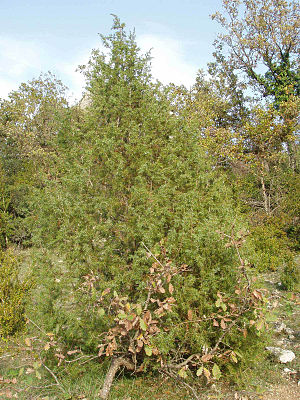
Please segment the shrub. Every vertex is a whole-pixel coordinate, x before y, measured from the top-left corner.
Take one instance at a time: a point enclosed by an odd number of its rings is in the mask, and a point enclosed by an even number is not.
[[[276,271],[280,271],[286,263],[291,263],[294,256],[292,249],[293,244],[288,237],[281,220],[278,218],[270,217],[263,220],[258,224],[252,228],[250,240],[251,250],[251,255],[249,255],[249,260],[259,272]]]
[[[262,293],[250,291],[250,284],[241,273],[240,261],[233,244],[234,233],[246,225],[222,172],[216,169],[201,146],[200,133],[190,131],[185,122],[171,111],[171,106],[162,87],[151,83],[148,67],[148,57],[140,56],[133,35],[127,36],[123,25],[116,18],[113,35],[104,38],[104,45],[110,49],[110,57],[94,52],[87,71],[91,103],[83,116],[82,126],[71,126],[64,133],[64,142],[73,144],[58,149],[60,164],[58,169],[54,164],[48,180],[37,190],[34,216],[33,241],[60,255],[61,260],[48,258],[46,250],[37,268],[42,296],[32,311],[39,311],[38,321],[43,321],[47,331],[58,331],[65,348],[77,349],[97,355],[100,347],[109,358],[121,353],[125,357],[116,364],[131,366],[128,360],[137,352],[135,367],[143,371],[164,365],[177,364],[174,368],[184,378],[198,366],[198,375],[210,382],[211,373],[218,380],[224,362],[240,363],[239,351],[251,341],[252,355],[259,341],[257,334],[262,324],[261,313],[252,307],[256,300],[262,301]],[[232,232],[229,246],[225,247],[218,231]],[[160,261],[153,266],[153,256]],[[258,326],[249,326],[249,320]],[[130,328],[132,321],[136,321],[134,327]],[[236,244],[241,241],[242,233]]]
[[[6,252],[0,250],[0,337],[6,337],[15,333],[23,328],[25,320],[24,315],[25,295],[29,287],[29,282],[21,282],[19,279],[19,263],[17,259],[10,250],[4,251]]]

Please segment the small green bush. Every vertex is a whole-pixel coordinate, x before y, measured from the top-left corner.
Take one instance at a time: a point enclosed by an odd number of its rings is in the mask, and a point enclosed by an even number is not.
[[[281,273],[281,281],[285,290],[293,290],[296,286],[300,279],[299,265],[298,264],[295,260],[296,259],[292,259],[285,263],[285,264],[283,269]]]
[[[6,337],[13,334],[22,329],[25,321],[24,316],[25,295],[29,287],[29,282],[20,282],[18,277],[19,273],[19,263],[17,259],[10,250],[4,251],[0,250],[0,337]]]
[[[283,223],[280,219],[270,218],[269,219],[252,228],[250,239],[252,249],[251,262],[259,272],[276,271],[281,270],[283,265],[290,262],[294,256],[291,248],[292,244],[288,237],[284,229]]]

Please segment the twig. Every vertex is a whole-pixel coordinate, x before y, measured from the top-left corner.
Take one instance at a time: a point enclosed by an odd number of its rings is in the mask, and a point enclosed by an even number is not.
[[[55,384],[51,384],[44,386],[27,386],[21,389],[18,389],[18,393],[20,393],[24,391],[27,391],[29,389],[44,389],[55,386],[59,386],[56,383]]]
[[[54,373],[42,362],[41,363],[46,370],[50,373],[55,380],[60,389],[65,393],[66,393],[66,391],[63,387]]]
[[[11,357],[11,354],[8,354],[1,356],[0,359],[8,357]]]
[[[207,353],[212,355],[217,351],[220,344],[223,340],[227,333],[230,332],[231,328],[237,323],[237,320],[233,320],[231,323],[219,338],[212,350],[209,353]]]
[[[141,242],[142,244],[149,253],[159,264],[163,269],[163,265],[161,263],[151,251],[143,242]]]
[[[48,336],[46,332],[36,324],[36,323],[26,316],[25,316],[30,323],[31,323],[39,330],[45,335]]]
[[[150,289],[149,288],[148,293],[146,301],[145,300],[143,311],[147,311],[149,303],[151,298],[152,292],[153,292],[151,286]]]
[[[87,360],[79,364],[82,365],[83,365],[94,359],[95,359],[99,358],[98,354],[97,356],[94,356]]]
[[[187,388],[192,394],[195,400],[201,400],[196,391],[193,387],[186,382],[181,379],[180,378],[180,377],[173,373],[165,370],[162,370],[162,374],[163,373],[173,379],[178,381],[181,385]]]
[[[65,363],[72,363],[78,361],[83,358],[87,358],[91,357],[87,355],[83,355],[79,357],[72,360],[64,360]],[[90,359],[98,358],[98,356],[94,356],[88,360],[86,360],[86,362],[90,361]]]
[[[185,366],[195,358],[200,357],[201,357],[201,354],[197,353],[198,354],[193,354],[185,360],[179,364],[168,364],[167,367],[174,369],[180,369]]]

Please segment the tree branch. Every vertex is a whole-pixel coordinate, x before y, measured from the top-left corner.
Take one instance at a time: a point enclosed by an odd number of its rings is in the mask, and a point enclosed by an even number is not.
[[[107,399],[110,391],[113,380],[118,370],[121,366],[125,366],[126,368],[130,370],[134,370],[135,368],[134,364],[132,363],[128,360],[124,358],[120,357],[113,359],[104,381],[103,386],[99,394],[100,398],[100,399],[105,400]]]

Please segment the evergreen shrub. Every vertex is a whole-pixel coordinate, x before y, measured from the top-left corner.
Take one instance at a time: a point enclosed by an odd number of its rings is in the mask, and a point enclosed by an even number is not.
[[[59,166],[52,164],[50,176],[35,192],[33,198],[32,230],[34,243],[47,249],[39,261],[37,271],[41,295],[32,311],[39,314],[39,320],[51,331],[57,331],[66,348],[76,348],[94,354],[107,344],[106,356],[113,356],[114,351],[130,357],[130,340],[144,337],[144,346],[136,358],[139,369],[158,368],[161,363],[180,363],[193,355],[199,355],[198,364],[204,362],[206,353],[217,345],[218,355],[227,351],[223,358],[207,359],[212,372],[204,369],[206,375],[213,373],[219,378],[219,369],[226,361],[246,363],[242,348],[252,349],[252,355],[259,347],[258,330],[262,329],[262,316],[256,309],[255,300],[263,301],[259,292],[252,296],[239,267],[239,258],[233,245],[225,246],[218,231],[234,233],[247,225],[234,199],[231,187],[225,183],[223,173],[213,167],[213,163],[201,146],[201,133],[189,130],[184,120],[173,113],[164,88],[159,83],[153,83],[149,70],[149,55],[141,56],[133,34],[128,35],[116,17],[111,35],[101,38],[110,55],[94,52],[85,71],[90,104],[75,124],[71,124],[57,135]],[[140,317],[136,330],[122,331],[115,345],[113,338],[122,323],[131,325],[124,310],[131,310]],[[158,329],[153,336],[143,318],[158,314]],[[223,335],[230,323],[232,310],[236,310],[238,319],[229,335]],[[165,312],[160,317],[156,305],[165,304]],[[153,266],[153,256],[159,260],[162,271]],[[149,295],[149,283],[152,279],[155,297]],[[171,264],[179,273],[166,274]],[[111,343],[105,342],[108,332],[112,332]],[[58,260],[51,259],[50,252],[58,253]],[[247,329],[250,319],[256,327]],[[163,276],[152,275],[156,271]]]

